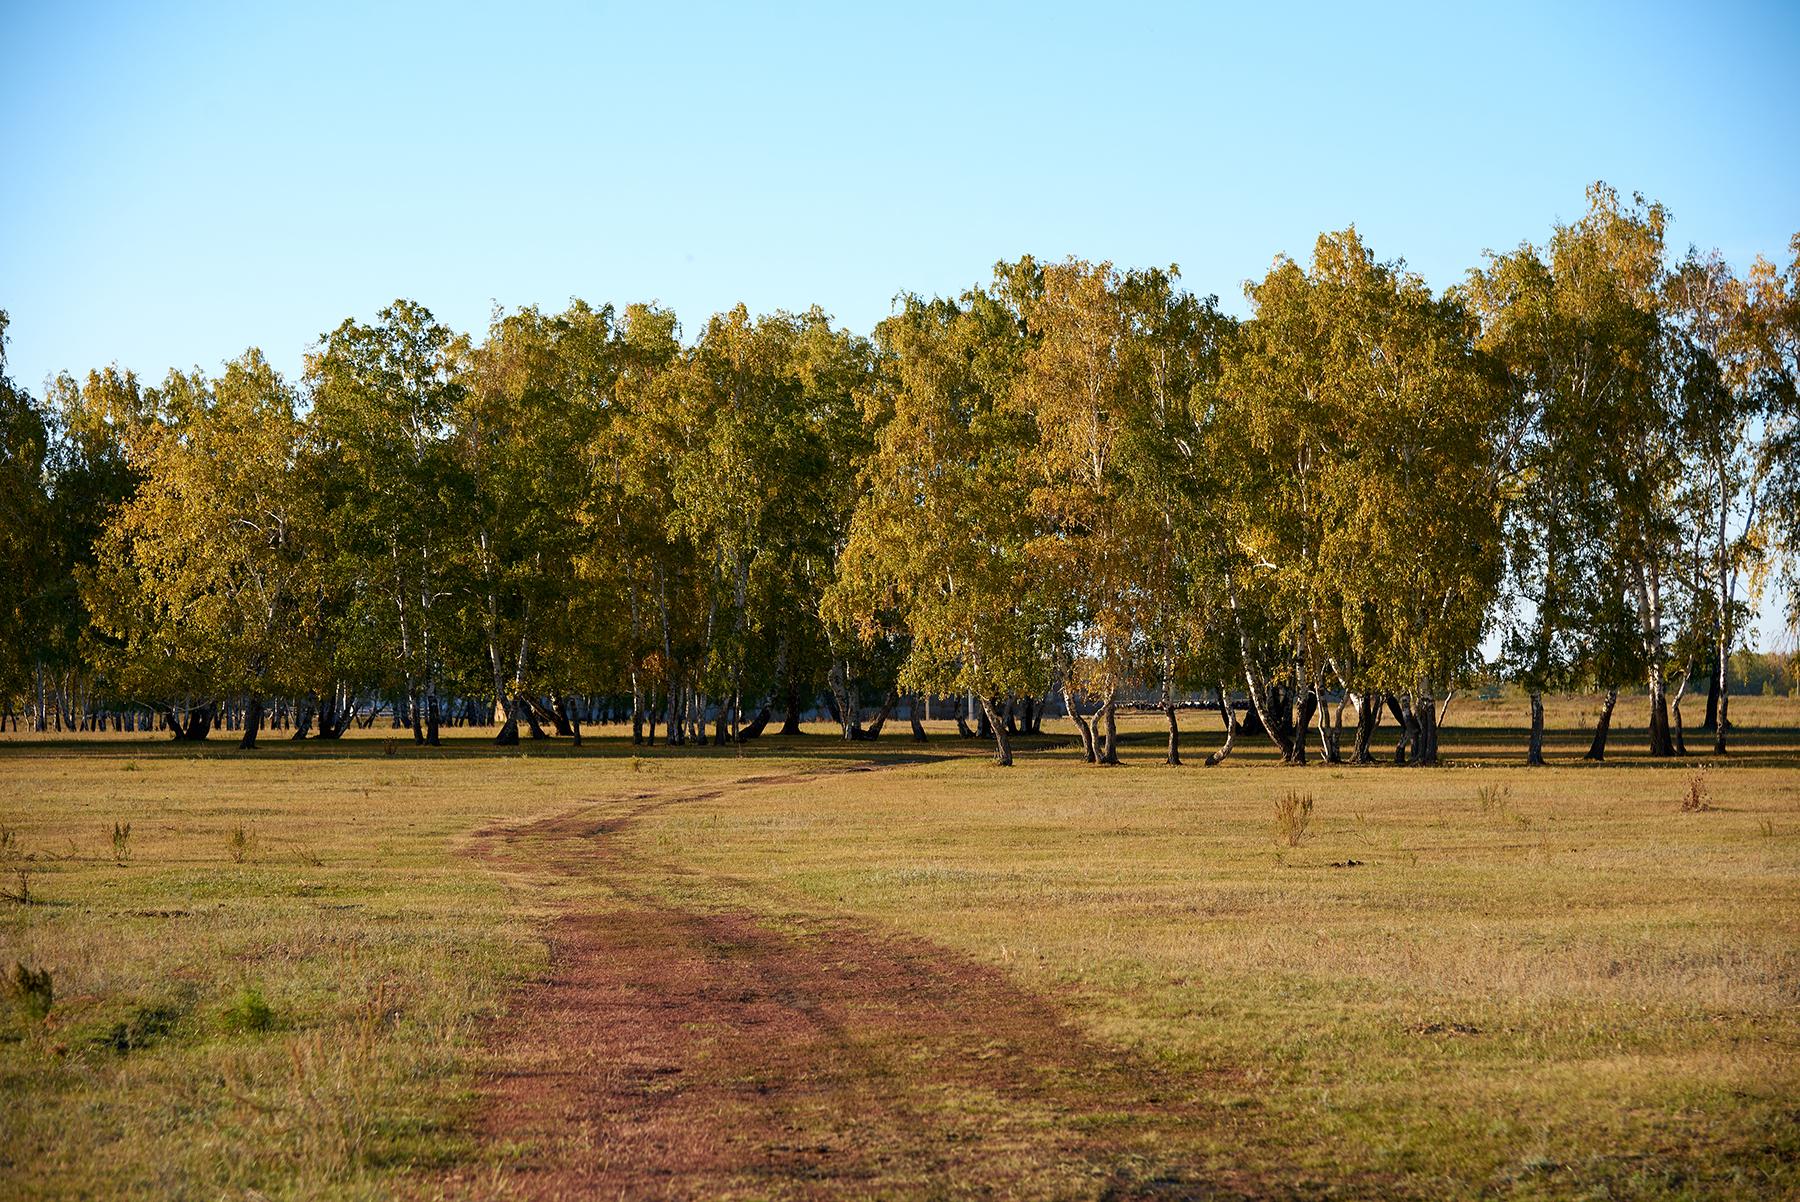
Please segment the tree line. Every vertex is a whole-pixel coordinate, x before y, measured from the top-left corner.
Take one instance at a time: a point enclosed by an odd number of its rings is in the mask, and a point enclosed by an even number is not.
[[[1716,253],[1669,252],[1664,208],[1595,184],[1583,217],[1486,261],[1442,294],[1347,230],[1319,237],[1309,263],[1278,257],[1239,320],[1181,286],[1178,270],[1019,259],[957,297],[902,296],[869,336],[835,326],[824,311],[715,314],[689,341],[670,310],[649,304],[498,312],[478,341],[407,300],[324,333],[290,381],[253,348],[215,372],[173,371],[153,385],[116,366],[52,380],[40,400],[5,377],[0,316],[0,568],[9,578],[0,703],[15,725],[153,723],[180,739],[203,738],[228,715],[248,747],[271,722],[299,737],[331,738],[380,711],[431,744],[445,722],[491,723],[501,744],[617,719],[641,742],[741,742],[824,701],[847,739],[871,738],[904,706],[920,739],[919,698],[936,698],[967,736],[992,738],[999,763],[1054,703],[1074,720],[1089,762],[1117,762],[1119,708],[1148,703],[1168,716],[1170,762],[1178,762],[1182,699],[1205,695],[1219,706],[1227,755],[1240,732],[1270,739],[1286,761],[1369,762],[1384,714],[1398,730],[1396,760],[1432,764],[1447,699],[1478,675],[1504,674],[1530,698],[1529,762],[1543,762],[1543,694],[1598,688],[1605,696],[1589,755],[1602,759],[1620,689],[1647,695],[1652,754],[1685,751],[1681,701],[1698,672],[1708,680],[1714,752],[1725,751],[1731,666],[1755,591],[1800,548],[1800,235],[1785,267],[1760,259],[1741,277]]]

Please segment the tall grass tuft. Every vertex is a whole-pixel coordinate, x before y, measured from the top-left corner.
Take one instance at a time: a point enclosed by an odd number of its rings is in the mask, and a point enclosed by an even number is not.
[[[1707,812],[1714,809],[1711,795],[1706,782],[1706,768],[1702,766],[1690,775],[1686,793],[1681,805],[1681,811],[1685,813]]]
[[[1309,827],[1314,806],[1314,799],[1310,793],[1302,794],[1289,790],[1276,799],[1275,808],[1274,833],[1277,842],[1291,848],[1299,846],[1306,836]]]

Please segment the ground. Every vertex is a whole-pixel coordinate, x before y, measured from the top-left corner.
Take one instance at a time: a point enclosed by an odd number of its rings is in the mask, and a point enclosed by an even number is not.
[[[0,998],[0,1196],[36,1198],[937,1197],[1783,1197],[1800,1187],[1800,702],[1744,698],[1733,754],[1656,764],[1641,757],[1642,724],[1616,727],[1610,764],[1579,762],[1591,699],[1554,707],[1551,768],[1524,769],[1519,704],[1455,703],[1441,769],[1278,767],[1252,742],[1219,769],[1163,767],[1156,722],[1138,722],[1121,769],[1077,764],[1062,722],[1007,770],[953,737],[849,746],[819,734],[736,749],[637,749],[609,734],[500,752],[471,737],[431,751],[371,730],[336,746],[269,741],[256,753],[128,736],[0,738],[0,889],[30,902],[0,901],[0,970],[48,969],[55,995],[47,1018]],[[1292,845],[1274,817],[1284,794],[1312,797],[1311,823]],[[1191,715],[1190,760],[1217,740],[1217,721]]]

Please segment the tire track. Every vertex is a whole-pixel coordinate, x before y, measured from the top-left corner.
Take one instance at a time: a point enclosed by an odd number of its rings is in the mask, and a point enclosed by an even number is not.
[[[718,799],[734,790],[807,783],[843,772],[882,770],[924,761],[910,757],[873,766],[751,776],[723,785],[633,795],[476,833],[473,853],[496,867],[548,875],[527,889],[578,883],[603,887],[605,901],[563,901],[549,926],[550,964],[544,976],[521,987],[489,1041],[499,1066],[482,1082],[478,1126],[488,1164],[436,1183],[446,1196],[574,1198],[1236,1198],[1267,1195],[1266,1188],[1227,1168],[1197,1173],[1165,1163],[1170,1150],[1219,1117],[1204,1101],[1214,1082],[1176,1079],[1080,1033],[1059,1009],[990,968],[921,940],[835,915],[791,912],[738,878],[706,875],[643,855],[627,838],[635,823],[662,808]],[[659,884],[679,876],[726,887],[747,904],[700,908],[677,904]]]

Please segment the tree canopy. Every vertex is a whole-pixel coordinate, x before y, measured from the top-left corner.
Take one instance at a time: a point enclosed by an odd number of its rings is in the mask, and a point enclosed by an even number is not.
[[[1117,710],[1128,702],[1167,714],[1170,762],[1180,762],[1178,704],[1203,700],[1224,714],[1228,749],[1241,726],[1271,740],[1284,759],[1369,762],[1384,714],[1398,724],[1400,761],[1431,764],[1449,697],[1479,681],[1515,680],[1532,704],[1531,762],[1542,762],[1542,694],[1592,688],[1607,695],[1590,754],[1600,758],[1620,691],[1647,696],[1653,754],[1684,752],[1683,697],[1704,681],[1715,752],[1725,751],[1732,666],[1756,591],[1777,572],[1793,578],[1800,538],[1800,235],[1786,264],[1759,259],[1740,277],[1717,253],[1670,254],[1663,207],[1595,184],[1583,216],[1487,261],[1442,293],[1348,227],[1247,285],[1245,318],[1185,289],[1179,269],[1020,258],[954,298],[906,294],[867,336],[840,327],[821,309],[754,315],[741,305],[691,329],[654,304],[496,311],[484,334],[460,334],[410,299],[328,330],[290,381],[253,348],[213,373],[176,370],[152,387],[116,365],[51,381],[41,401],[7,377],[0,313],[0,565],[9,579],[0,714],[63,727],[150,720],[182,739],[231,725],[249,748],[265,723],[324,739],[381,713],[425,743],[447,722],[491,725],[499,742],[580,734],[584,720],[629,720],[636,740],[742,742],[823,703],[846,739],[871,738],[897,709],[936,700],[970,736],[991,737],[1000,763],[1059,701],[1095,764],[1117,762]]]

